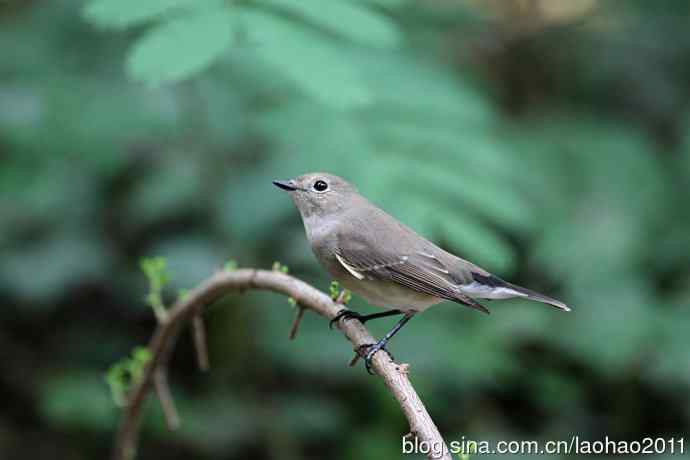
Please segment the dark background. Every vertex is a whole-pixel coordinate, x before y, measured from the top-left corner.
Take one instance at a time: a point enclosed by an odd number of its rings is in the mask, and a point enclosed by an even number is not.
[[[562,299],[574,307],[570,315],[528,301],[491,302],[491,317],[446,302],[415,319],[390,346],[398,360],[410,363],[412,380],[446,439],[588,439],[686,436],[690,425],[690,204],[690,3],[684,1],[510,0],[506,1],[300,0],[227,1],[151,0],[0,1],[0,406],[0,459],[94,459],[108,456],[118,413],[103,375],[110,366],[147,341],[155,325],[139,260],[145,256],[164,256],[174,277],[164,294],[168,303],[233,258],[240,266],[268,268],[277,260],[288,265],[291,273],[327,291],[329,281],[308,249],[296,209],[269,181],[323,169],[346,177],[374,202],[447,249],[513,281]],[[352,348],[321,319],[307,313],[296,342],[286,340],[293,313],[285,297],[250,293],[225,299],[206,313],[212,369],[206,374],[197,371],[189,334],[184,334],[172,361],[170,379],[182,420],[180,431],[167,433],[156,400],[150,399],[140,450],[140,459],[398,459],[406,421],[380,380],[347,365]],[[385,319],[370,326],[378,336],[391,326]],[[355,295],[354,309],[374,311]]]

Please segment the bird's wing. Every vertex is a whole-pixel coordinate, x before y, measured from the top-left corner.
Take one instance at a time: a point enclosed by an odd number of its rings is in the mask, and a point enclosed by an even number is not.
[[[336,257],[339,262],[350,274],[359,279],[390,281],[419,292],[466,305],[488,314],[488,310],[482,305],[460,291],[459,285],[464,283],[457,277],[457,269],[451,270],[432,254],[421,250],[410,251],[404,254],[396,254],[372,250],[359,241],[354,244],[341,244],[336,250]]]

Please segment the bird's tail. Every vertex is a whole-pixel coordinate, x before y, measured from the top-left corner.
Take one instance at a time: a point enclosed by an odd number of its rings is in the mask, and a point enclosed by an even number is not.
[[[484,291],[478,296],[486,298],[497,298],[518,297],[525,298],[547,304],[564,311],[572,311],[565,303],[531,290],[508,282],[494,275],[486,273],[473,272],[472,275],[475,282],[482,286],[479,290]]]
[[[515,291],[523,296],[528,299],[536,301],[547,304],[564,311],[571,311],[571,309],[564,303],[560,301],[539,293],[520,286],[519,286],[506,282],[507,287]]]

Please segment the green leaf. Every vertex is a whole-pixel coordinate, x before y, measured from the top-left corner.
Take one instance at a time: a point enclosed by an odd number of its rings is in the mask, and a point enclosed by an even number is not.
[[[315,24],[349,39],[362,44],[383,47],[398,47],[402,40],[399,31],[393,22],[362,4],[339,0],[325,2],[321,0],[263,0],[267,3],[295,13]]]
[[[98,26],[108,28],[123,28],[155,19],[165,14],[183,7],[186,7],[201,3],[197,0],[93,0],[85,5],[83,12],[85,19]]]
[[[244,9],[238,11],[244,30],[258,57],[275,68],[281,74],[306,92],[325,104],[340,109],[345,109],[369,104],[373,100],[373,96],[365,85],[355,65],[341,51],[341,46],[324,36],[281,18],[253,10]]]
[[[183,80],[207,68],[227,49],[231,42],[231,16],[228,10],[223,7],[191,14],[165,22],[156,26],[135,43],[127,59],[127,71],[131,78],[153,84]]]

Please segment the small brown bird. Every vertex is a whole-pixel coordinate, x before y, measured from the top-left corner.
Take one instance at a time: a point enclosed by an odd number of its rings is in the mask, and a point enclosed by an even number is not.
[[[566,304],[544,295],[507,282],[485,270],[440,248],[371,203],[357,192],[356,188],[338,176],[325,173],[308,173],[289,181],[273,181],[275,185],[289,192],[302,218],[307,237],[318,260],[341,285],[364,298],[373,305],[392,309],[380,313],[365,315],[346,309],[342,310],[330,324],[348,318],[355,318],[361,322],[402,313],[402,319],[378,342],[369,346],[365,360],[366,367],[369,372],[371,359],[414,315],[444,300],[450,300],[488,314],[488,310],[475,299],[493,299],[524,298],[548,304],[565,311],[571,311]]]

